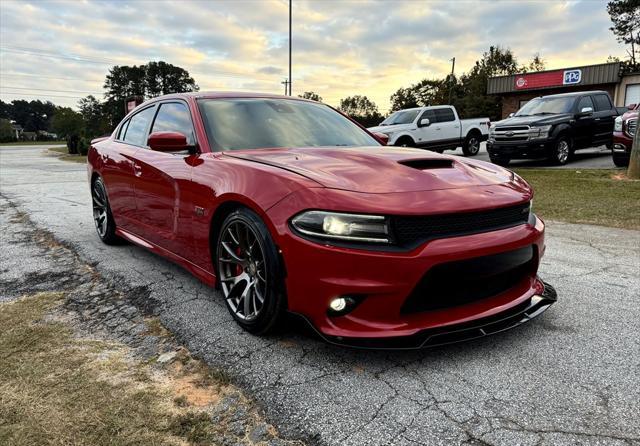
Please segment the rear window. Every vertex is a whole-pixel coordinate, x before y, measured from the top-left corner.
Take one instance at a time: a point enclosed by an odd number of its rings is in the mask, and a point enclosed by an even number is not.
[[[448,108],[444,108],[440,109],[436,109],[434,110],[436,118],[436,122],[448,122],[455,121],[455,116],[452,109]]]
[[[601,95],[595,95],[594,98],[596,107],[596,111],[602,111],[611,110],[612,106],[612,105],[608,96],[603,94],[599,94]]]

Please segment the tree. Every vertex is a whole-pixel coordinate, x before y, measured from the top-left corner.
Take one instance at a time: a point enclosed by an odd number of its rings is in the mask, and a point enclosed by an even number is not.
[[[614,34],[619,42],[623,43],[632,47],[627,52],[631,66],[636,68],[640,60],[640,0],[612,0],[607,5],[607,10],[613,25],[610,29]]]
[[[544,71],[546,67],[546,63],[542,58],[539,53],[536,53],[529,64],[520,68],[523,73],[529,72]]]
[[[628,178],[638,180],[640,179],[640,131],[636,130],[634,137],[633,142],[627,174]]]
[[[414,108],[419,106],[417,97],[413,88],[411,86],[407,88],[399,88],[396,92],[392,94],[390,98],[391,104],[390,111],[392,112],[404,109],[410,108]]]
[[[382,116],[379,111],[377,105],[365,96],[355,95],[341,100],[338,109],[358,122],[365,127],[373,126],[379,124],[382,119]]]
[[[307,91],[300,95],[299,96],[300,98],[312,100],[318,102],[322,102],[323,98],[321,97],[316,93],[312,91]]]
[[[126,99],[135,96],[150,98],[164,94],[197,91],[199,88],[194,79],[189,75],[188,71],[168,63],[162,61],[158,62],[150,62],[144,65],[136,66],[115,66],[110,69],[106,77],[104,86],[105,90],[105,114],[111,126],[115,126],[124,116],[124,103]]]
[[[107,134],[111,127],[107,117],[105,116],[103,104],[93,96],[89,95],[78,102],[78,106],[84,122],[84,128],[86,136],[90,139]]]
[[[15,141],[15,133],[9,120],[4,118],[0,118],[0,142],[8,142]]]
[[[84,127],[83,119],[81,114],[67,107],[59,107],[55,114],[52,121],[52,127],[53,131],[63,138],[68,138],[72,136],[79,136],[83,133]]]
[[[51,119],[56,109],[55,105],[49,101],[45,102],[38,100],[29,101],[23,100],[15,100],[10,104],[2,103],[3,112],[2,110],[3,117],[11,120],[23,127],[24,131],[33,132],[44,130],[49,130]]]

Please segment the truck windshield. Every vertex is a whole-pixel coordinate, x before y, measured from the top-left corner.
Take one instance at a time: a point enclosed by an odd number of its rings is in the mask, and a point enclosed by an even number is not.
[[[575,97],[557,97],[551,98],[535,98],[525,104],[514,116],[528,116],[550,114],[554,114],[567,113],[571,111],[575,100]]]
[[[420,110],[407,110],[403,111],[399,111],[394,113],[385,119],[380,125],[410,124],[415,120]]]
[[[380,146],[379,142],[350,120],[326,105],[296,100],[264,98],[243,98],[239,99],[205,99],[197,101],[203,118],[211,148],[216,151],[286,147],[355,146]]]

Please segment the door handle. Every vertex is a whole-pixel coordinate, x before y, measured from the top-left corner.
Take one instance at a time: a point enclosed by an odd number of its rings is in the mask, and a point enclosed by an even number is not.
[[[142,170],[141,166],[135,163],[133,165],[134,174],[136,177],[140,177],[142,174]]]

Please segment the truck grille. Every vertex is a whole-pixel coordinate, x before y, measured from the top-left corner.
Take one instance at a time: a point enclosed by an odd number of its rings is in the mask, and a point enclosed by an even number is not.
[[[629,136],[633,138],[636,132],[637,128],[638,118],[633,118],[635,119],[629,119],[626,124],[627,128],[627,132]]]
[[[518,205],[484,211],[422,216],[391,216],[391,227],[397,243],[402,246],[415,246],[427,240],[475,233],[486,232],[518,225],[526,223],[529,218],[530,202]]]
[[[527,141],[529,138],[530,126],[503,126],[499,127],[496,127],[495,131],[492,133],[492,137],[498,142],[508,142]]]
[[[509,290],[521,284],[525,279],[534,275],[537,263],[537,250],[532,246],[528,246],[519,249],[498,254],[439,264],[428,270],[403,304],[401,311],[406,314],[427,311],[431,311],[463,305],[494,296]]]

